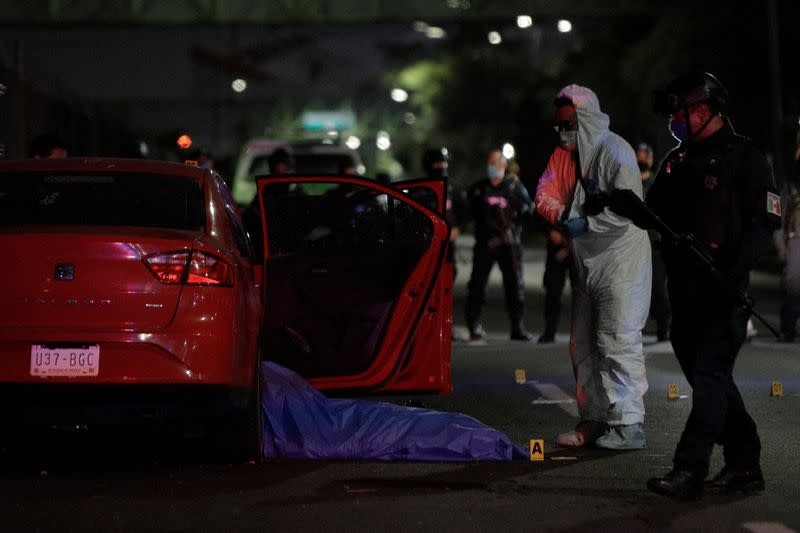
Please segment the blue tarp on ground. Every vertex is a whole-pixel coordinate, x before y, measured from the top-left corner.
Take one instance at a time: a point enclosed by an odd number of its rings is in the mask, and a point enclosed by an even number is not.
[[[512,444],[506,435],[485,425],[466,415],[360,400],[327,398],[294,372],[271,362],[264,362],[262,369],[262,390],[264,425],[264,456],[273,458],[405,460],[412,461],[506,461],[519,458],[529,458],[525,450]]]

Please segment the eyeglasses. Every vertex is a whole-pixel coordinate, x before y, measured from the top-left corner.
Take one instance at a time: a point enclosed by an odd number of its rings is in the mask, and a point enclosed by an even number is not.
[[[577,129],[578,124],[577,121],[558,121],[560,122],[555,122],[553,126],[555,131],[557,132],[574,130]]]

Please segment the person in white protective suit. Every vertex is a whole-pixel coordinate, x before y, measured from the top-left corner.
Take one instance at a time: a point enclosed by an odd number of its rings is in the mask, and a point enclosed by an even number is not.
[[[639,449],[645,447],[643,394],[648,390],[642,344],[642,332],[648,316],[651,290],[651,250],[648,234],[634,225],[631,221],[612,212],[601,202],[602,194],[615,189],[631,189],[642,198],[642,186],[634,150],[624,139],[609,130],[609,116],[601,112],[597,96],[589,89],[575,84],[561,89],[556,98],[555,128],[559,135],[559,142],[538,184],[535,204],[540,215],[561,228],[570,240],[575,272],[572,294],[572,317],[570,351],[576,383],[576,398],[581,420],[575,429],[558,435],[557,444],[574,448],[589,445],[613,449]]]

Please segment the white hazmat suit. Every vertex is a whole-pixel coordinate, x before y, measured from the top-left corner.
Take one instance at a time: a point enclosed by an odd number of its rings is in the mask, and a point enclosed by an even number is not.
[[[571,100],[576,109],[578,126],[577,145],[583,183],[577,183],[572,153],[559,147],[555,150],[539,183],[536,198],[537,211],[554,224],[582,217],[588,219],[588,232],[572,239],[571,246],[576,276],[573,282],[570,352],[576,381],[576,398],[581,420],[603,422],[612,427],[642,424],[644,420],[643,394],[648,390],[642,345],[642,332],[648,316],[651,290],[651,251],[648,235],[626,218],[617,215],[606,208],[593,217],[583,211],[588,189],[607,192],[613,189],[631,189],[642,198],[642,186],[634,150],[624,139],[609,130],[609,117],[600,110],[598,99],[590,89],[570,84],[557,94]],[[644,447],[643,432],[640,447]]]

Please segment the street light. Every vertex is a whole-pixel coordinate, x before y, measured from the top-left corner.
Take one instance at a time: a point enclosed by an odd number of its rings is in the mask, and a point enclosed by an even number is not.
[[[429,26],[426,22],[422,21],[416,21],[412,23],[413,30],[422,33],[425,33]]]
[[[396,102],[400,103],[405,102],[408,98],[408,92],[401,88],[394,88],[391,92],[391,99]]]
[[[355,150],[359,148],[361,144],[361,143],[360,139],[356,136],[351,135],[346,139],[345,144],[349,149]]]
[[[562,19],[558,21],[557,26],[559,32],[563,33],[567,33],[571,31],[572,29],[572,24],[569,20],[565,19]]]
[[[241,93],[246,90],[247,86],[246,80],[239,78],[232,81],[231,85],[232,89],[237,93]]]
[[[489,43],[493,45],[497,45],[501,43],[502,41],[502,37],[499,32],[495,31],[492,31],[488,33],[488,39]]]
[[[515,149],[514,147],[511,143],[505,142],[502,148],[502,155],[507,159],[512,159],[515,155]]]
[[[187,150],[192,145],[192,141],[191,137],[187,134],[182,134],[177,138],[176,144],[183,150]]]
[[[517,18],[517,26],[522,29],[531,27],[533,23],[532,17],[525,15],[518,15]]]
[[[388,133],[384,131],[377,132],[376,145],[378,149],[384,151],[389,149],[391,145],[390,137]]]
[[[440,27],[434,26],[429,26],[425,31],[426,37],[433,39],[441,39],[445,37],[446,33],[444,29]]]

